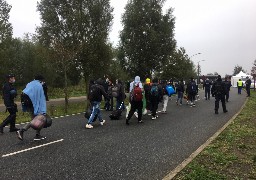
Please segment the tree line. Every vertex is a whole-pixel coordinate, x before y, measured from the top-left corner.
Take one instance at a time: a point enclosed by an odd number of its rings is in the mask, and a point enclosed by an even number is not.
[[[40,13],[41,23],[37,28],[35,34],[27,34],[22,38],[13,38],[12,25],[9,21],[9,14],[12,7],[4,0],[0,0],[0,64],[0,76],[2,77],[8,73],[14,73],[20,86],[24,86],[28,82],[32,80],[35,74],[40,74],[44,75],[49,86],[54,87],[63,87],[64,92],[69,85],[77,85],[82,78],[88,85],[90,79],[94,79],[108,75],[113,80],[120,78],[123,80],[129,80],[138,74],[142,80],[153,75],[161,79],[188,79],[192,76],[196,76],[195,66],[187,54],[185,48],[177,46],[175,38],[175,18],[173,15],[173,9],[169,8],[166,13],[163,13],[163,6],[166,0],[129,0],[125,7],[125,10],[122,16],[122,22],[123,28],[119,35],[119,43],[115,46],[109,42],[109,34],[114,16],[113,9],[110,5],[110,0],[79,0],[75,1],[65,0],[41,0],[37,5],[37,11]]]

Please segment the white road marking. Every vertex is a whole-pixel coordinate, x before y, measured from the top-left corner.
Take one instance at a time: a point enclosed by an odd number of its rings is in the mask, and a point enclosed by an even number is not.
[[[6,157],[18,154],[24,152],[39,148],[45,146],[56,143],[63,141],[65,139],[61,139],[56,141],[55,141],[44,144],[30,148],[22,150],[8,154],[4,155],[2,155],[2,157]]]

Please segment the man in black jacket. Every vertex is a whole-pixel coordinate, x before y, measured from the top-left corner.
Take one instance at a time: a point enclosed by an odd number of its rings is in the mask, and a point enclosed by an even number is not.
[[[206,99],[210,100],[210,93],[211,85],[211,81],[207,78],[204,83],[203,86],[204,91],[205,89],[205,100],[208,100]]]
[[[212,93],[215,97],[215,114],[218,114],[219,105],[219,101],[223,102],[222,103],[223,112],[225,113],[228,112],[226,108],[225,98],[226,90],[226,86],[224,82],[222,80],[220,75],[219,74],[217,79],[213,84],[212,89]]]
[[[15,127],[16,115],[17,110],[17,106],[14,102],[14,99],[17,95],[17,91],[14,87],[13,84],[15,81],[15,75],[11,74],[10,74],[6,76],[7,82],[3,85],[2,92],[3,97],[4,101],[4,103],[8,112],[9,112],[9,116],[0,124],[0,133],[3,133],[3,128],[8,124],[10,124],[10,132],[15,132],[20,129]]]
[[[250,91],[251,81],[249,77],[247,75],[245,85],[246,87],[247,97],[250,97]]]
[[[105,122],[106,121],[102,119],[101,111],[100,110],[100,106],[102,99],[102,94],[106,99],[110,99],[109,98],[102,85],[103,85],[103,81],[100,79],[98,79],[95,83],[95,84],[91,86],[89,94],[89,99],[91,103],[92,109],[92,113],[89,119],[87,125],[86,123],[86,128],[90,129],[93,128],[92,123],[96,114],[97,114],[99,120],[101,125],[103,125]]]

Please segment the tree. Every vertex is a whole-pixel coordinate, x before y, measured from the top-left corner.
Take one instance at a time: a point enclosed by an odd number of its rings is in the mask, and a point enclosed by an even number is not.
[[[122,17],[122,23],[124,27],[120,35],[120,39],[118,59],[121,61],[121,64],[125,71],[133,77],[138,75],[144,78],[147,76],[152,74],[152,72],[159,72],[168,59],[174,50],[176,46],[176,42],[174,39],[174,31],[175,19],[172,14],[173,10],[170,8],[165,15],[162,14],[162,8],[165,0],[133,0],[129,1],[125,8],[125,12]]]
[[[243,68],[241,67],[243,66],[236,65],[234,68],[233,72],[233,76],[237,74],[241,71],[245,72]]]
[[[9,15],[11,8],[11,6],[4,0],[0,0],[0,64],[1,62],[0,71],[0,75],[2,78],[4,74],[9,72],[5,72],[8,71],[10,66],[9,65],[10,59],[9,54],[10,56],[9,48],[11,43],[12,37],[12,26],[10,22],[9,24]]]
[[[56,70],[62,72],[65,79],[65,86],[64,88],[66,108],[68,104],[68,94],[67,89],[68,77],[68,73],[71,67],[76,68],[78,70],[83,71],[83,73],[87,82],[90,77],[95,77],[97,73],[100,74],[104,74],[104,68],[107,68],[112,57],[111,52],[111,47],[106,43],[113,15],[111,14],[113,10],[110,6],[109,0],[80,0],[76,1],[64,0],[54,0],[50,1],[46,0],[42,0],[38,5],[38,10],[41,14],[42,22],[41,27],[39,27],[37,31],[39,35],[40,42],[55,52],[56,57],[54,61],[57,63]]]
[[[162,72],[157,75],[159,78],[164,79],[173,79],[178,80],[182,79],[187,80],[191,78],[196,76],[196,71],[195,67],[193,63],[190,59],[186,53],[185,49],[182,46],[180,49],[176,49],[173,53],[168,59],[167,63],[163,66],[162,71]]]

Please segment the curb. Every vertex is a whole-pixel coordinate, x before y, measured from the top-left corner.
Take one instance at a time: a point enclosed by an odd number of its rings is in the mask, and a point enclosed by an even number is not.
[[[221,128],[212,136],[203,144],[195,151],[186,159],[174,169],[161,180],[170,180],[172,179],[181,171],[196,157],[214,140],[228,127],[241,112],[245,106],[248,100],[248,98],[247,98],[244,103],[240,109],[225,125]]]

